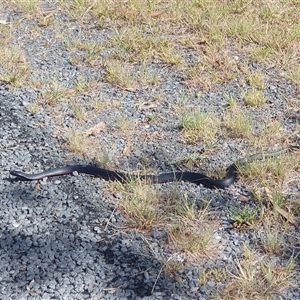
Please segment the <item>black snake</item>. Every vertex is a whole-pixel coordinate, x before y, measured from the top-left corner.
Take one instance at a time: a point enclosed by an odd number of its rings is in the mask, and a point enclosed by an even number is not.
[[[213,179],[201,173],[198,173],[186,171],[178,171],[160,174],[161,175],[131,175],[124,173],[87,165],[76,165],[50,169],[40,173],[34,174],[29,174],[18,171],[10,171],[10,174],[26,180],[39,180],[48,177],[58,176],[70,174],[74,172],[90,174],[108,180],[113,180],[123,182],[130,178],[136,177],[137,178],[148,183],[163,183],[177,181],[188,181],[197,184],[201,184],[209,188],[224,188],[229,186],[237,179],[238,171],[238,167],[246,163],[265,158],[277,156],[294,149],[299,149],[300,146],[290,146],[290,147],[274,152],[263,154],[257,154],[238,160],[226,169],[226,176],[222,179]]]

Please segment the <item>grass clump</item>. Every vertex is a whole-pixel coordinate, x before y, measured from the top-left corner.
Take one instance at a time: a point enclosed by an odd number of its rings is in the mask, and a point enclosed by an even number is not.
[[[253,89],[251,89],[247,91],[244,96],[245,102],[247,105],[252,106],[262,106],[266,101],[263,92],[259,90]]]
[[[87,138],[85,134],[77,131],[73,128],[70,132],[68,138],[67,146],[69,150],[76,153],[83,154],[86,152],[87,142]]]
[[[252,180],[259,178],[259,184],[263,185],[268,187],[277,186],[277,188],[284,183],[284,182],[288,177],[290,173],[293,169],[297,167],[297,161],[293,157],[286,153],[284,153],[279,156],[275,157],[268,157],[264,159],[262,153],[262,159],[254,160],[240,166],[239,165],[240,173]]]
[[[215,140],[216,135],[219,129],[220,123],[219,119],[212,113],[210,113],[199,111],[189,111],[182,115],[181,127],[183,128],[184,132],[184,137],[185,141],[189,143],[193,143],[199,140],[203,141],[206,144],[212,144]]]
[[[266,258],[258,258],[255,252],[249,249],[244,250],[244,259],[238,260],[236,262],[236,274],[231,275],[233,282],[229,284],[227,288],[223,292],[223,299],[251,299],[260,300],[271,299],[274,294],[282,293],[285,290],[290,286],[290,280],[293,275],[293,271],[296,257],[293,254],[289,259],[285,266],[279,266]]]
[[[138,177],[136,178],[132,177],[124,184],[117,183],[112,185],[122,194],[122,198],[119,204],[120,209],[122,210],[127,217],[131,226],[137,229],[150,229],[155,223],[158,219],[159,215],[158,213],[159,195],[157,191],[153,187],[149,185],[145,185]]]
[[[85,109],[83,105],[75,102],[72,106],[72,111],[75,118],[79,121],[83,121],[85,119],[85,115],[86,113]]]
[[[16,87],[23,87],[24,83],[28,78],[30,73],[30,69],[27,61],[26,56],[22,49],[18,46],[13,46],[11,47],[5,46],[0,48],[0,71],[1,69],[0,76],[0,80],[1,80]]]
[[[247,80],[249,84],[253,89],[262,90],[265,88],[265,84],[264,75],[262,72],[253,72],[248,75]]]
[[[137,88],[138,84],[137,82],[132,75],[128,66],[129,65],[125,65],[119,61],[112,61],[110,62],[109,62],[106,68],[106,71],[105,80],[110,83],[117,86],[122,88],[135,90]]]
[[[172,208],[172,212],[171,223],[169,223],[168,235],[168,239],[171,244],[177,249],[184,252],[192,254],[199,253],[203,252],[209,245],[211,241],[212,235],[215,229],[215,225],[207,221],[207,218],[209,214],[208,209],[208,204],[202,209],[197,208],[194,201],[189,201],[186,196],[180,199],[182,200],[177,200]],[[174,193],[171,198],[174,200],[176,196]]]
[[[66,96],[69,94],[68,90],[59,84],[57,81],[53,80],[45,85],[45,89],[41,92],[41,96],[37,99],[37,103],[44,105],[54,106]]]
[[[226,127],[228,132],[231,137],[240,138],[250,138],[251,134],[252,134],[251,129],[252,131],[252,122],[249,114],[245,112],[244,112],[239,108],[235,108],[227,111],[224,117],[223,125]]]
[[[9,2],[27,13],[33,13],[37,11],[39,4],[39,0],[9,0]]]

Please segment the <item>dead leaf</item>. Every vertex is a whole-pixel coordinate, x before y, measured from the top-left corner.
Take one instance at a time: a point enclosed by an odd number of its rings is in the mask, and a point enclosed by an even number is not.
[[[157,104],[153,103],[146,103],[140,108],[143,110],[145,110],[155,108],[157,107]]]
[[[107,125],[103,122],[101,122],[92,127],[87,130],[86,133],[88,135],[94,135],[94,136],[101,132],[106,126]]]
[[[137,88],[133,87],[126,87],[125,90],[128,91],[132,92],[136,92]]]
[[[246,196],[240,195],[238,196],[238,200],[244,202],[248,202],[249,200]]]
[[[156,18],[163,14],[165,12],[163,11],[155,11],[157,12],[153,12],[148,15],[148,16],[152,18]]]

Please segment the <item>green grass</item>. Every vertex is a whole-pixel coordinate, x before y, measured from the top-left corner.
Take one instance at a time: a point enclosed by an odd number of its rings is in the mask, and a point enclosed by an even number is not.
[[[218,132],[220,123],[218,118],[212,113],[203,112],[199,110],[200,111],[190,111],[183,113],[182,117],[181,126],[184,130],[184,139],[189,143],[193,143],[200,140],[207,144],[207,145],[212,144],[215,140],[217,132]]]

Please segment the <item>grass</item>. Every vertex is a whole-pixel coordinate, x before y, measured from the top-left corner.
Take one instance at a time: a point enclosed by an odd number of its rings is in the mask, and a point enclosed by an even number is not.
[[[87,145],[87,138],[85,134],[77,131],[73,128],[70,132],[68,136],[68,141],[67,146],[70,151],[81,154],[85,153]]]
[[[256,160],[252,161],[240,166],[240,171],[242,174],[250,179],[254,180],[259,177],[259,183],[269,187],[273,186],[278,188],[280,184],[284,184],[285,180],[289,177],[294,168],[297,168],[297,160],[291,156],[287,153],[284,153],[274,158],[270,157],[262,160]]]
[[[141,182],[138,177],[131,177],[125,184],[113,183],[112,188],[117,190],[122,193],[122,199],[119,204],[120,208],[129,220],[129,224],[135,228],[140,229],[147,229],[151,228],[159,218],[157,208],[159,200],[159,196],[152,186],[148,186]]]
[[[270,260],[261,258],[260,259],[254,251],[246,247],[244,250],[244,258],[236,261],[237,268],[235,274],[231,274],[232,282],[223,292],[223,299],[254,299],[258,300],[271,299],[274,294],[282,293],[285,290],[290,286],[290,280],[293,275],[293,270],[295,266],[295,260],[296,258],[293,254],[289,259],[285,266],[279,266]]]
[[[215,141],[216,135],[219,129],[219,123],[220,125],[219,119],[212,113],[208,113],[204,112],[200,111],[193,111],[187,112],[182,115],[181,127],[184,129],[184,137],[185,141],[189,143],[193,143],[199,140],[203,141],[206,144],[211,144]]]
[[[75,118],[79,121],[83,121],[85,118],[85,110],[84,106],[78,103],[74,103],[72,107],[73,114]]]
[[[21,87],[29,77],[30,68],[27,62],[26,56],[24,52],[20,47],[15,45],[10,47],[6,45],[6,46],[0,48],[0,59],[1,71],[0,80],[1,80],[15,87]]]
[[[262,91],[254,89],[250,89],[252,90],[247,91],[244,96],[245,102],[247,105],[252,106],[262,106],[266,101]]]
[[[43,105],[54,106],[58,104],[64,97],[68,96],[69,91],[65,88],[59,83],[57,81],[53,80],[54,81],[47,82],[44,84],[44,88],[41,93],[41,95],[38,100],[37,98],[37,103]]]
[[[224,118],[223,125],[227,130],[228,134],[230,137],[239,138],[249,139],[251,137],[252,133],[252,121],[250,116],[248,112],[243,111],[241,108],[237,107],[236,108],[234,104],[233,109],[228,110],[224,115]]]
[[[169,226],[168,234],[168,238],[171,244],[181,251],[193,254],[203,252],[209,245],[212,238],[212,234],[216,227],[212,222],[207,222],[208,210],[208,205],[202,210],[200,210],[196,207],[195,202],[189,202],[185,196],[184,198],[179,201],[175,202],[173,210],[172,222]]]
[[[31,14],[36,12],[38,8],[39,2],[39,0],[12,0],[9,2],[25,12],[29,14],[31,13]]]

